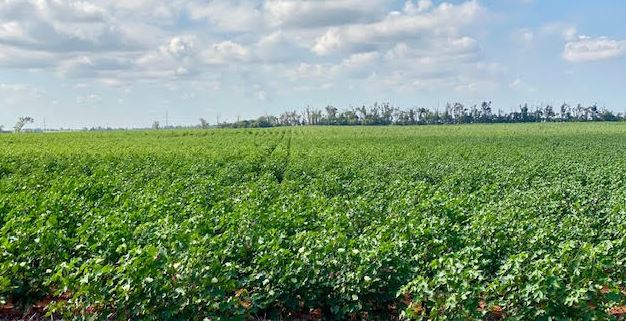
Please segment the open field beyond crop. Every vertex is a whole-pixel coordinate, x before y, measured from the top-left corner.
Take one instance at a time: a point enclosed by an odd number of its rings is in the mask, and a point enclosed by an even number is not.
[[[626,299],[626,123],[570,123],[540,124],[392,127],[295,127],[274,129],[145,131],[100,133],[0,134],[0,307],[5,310],[36,307],[67,319],[114,320],[245,320],[253,318],[282,319],[391,319],[397,317],[452,320],[511,319],[538,320],[553,317],[578,320],[618,318]]]

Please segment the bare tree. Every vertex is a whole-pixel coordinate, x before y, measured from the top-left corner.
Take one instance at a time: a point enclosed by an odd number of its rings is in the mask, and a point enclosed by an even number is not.
[[[23,132],[22,131],[25,125],[29,124],[34,122],[34,119],[32,117],[26,116],[27,117],[22,116],[20,117],[19,117],[17,122],[14,127],[14,131],[17,133]]]
[[[205,129],[209,128],[210,124],[209,126],[208,120],[207,122],[204,118],[199,118],[200,123],[200,127],[204,129]]]

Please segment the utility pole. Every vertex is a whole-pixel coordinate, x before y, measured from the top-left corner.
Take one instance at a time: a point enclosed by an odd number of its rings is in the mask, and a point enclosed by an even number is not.
[[[45,133],[46,129],[46,120],[44,116],[43,121],[43,130]]]
[[[168,111],[166,111],[165,116],[165,127],[168,128],[169,126],[169,118]]]

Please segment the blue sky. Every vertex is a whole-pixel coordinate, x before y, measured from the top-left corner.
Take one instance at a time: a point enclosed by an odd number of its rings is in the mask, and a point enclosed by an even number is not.
[[[132,0],[0,0],[0,124],[10,129],[20,115],[34,116],[36,127],[55,127],[76,128],[96,126],[129,127],[146,127],[156,120],[165,123],[165,112],[173,124],[196,124],[200,116],[213,122],[255,117],[263,114],[330,104],[341,107],[386,101],[401,106],[442,106],[447,102],[477,103],[490,99],[498,109],[510,110],[520,104],[597,103],[619,112],[626,112],[626,2],[610,0],[585,1],[547,0],[403,1],[371,0]]]

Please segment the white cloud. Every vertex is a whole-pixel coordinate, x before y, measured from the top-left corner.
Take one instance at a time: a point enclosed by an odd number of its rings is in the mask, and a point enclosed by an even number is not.
[[[114,73],[120,70],[131,68],[132,64],[130,60],[117,57],[113,57],[106,55],[99,55],[95,56],[91,55],[92,56],[81,56],[66,60],[60,64],[57,70],[59,73],[65,77],[74,78],[89,78],[97,75],[100,73],[105,73],[110,72]]]
[[[368,52],[362,53],[353,54],[343,61],[343,65],[350,67],[358,67],[367,66],[371,64],[376,63],[380,56],[379,52]]]
[[[94,105],[102,101],[102,97],[100,95],[94,94],[87,94],[89,95],[82,96],[78,96],[76,99],[77,104],[82,105]]]
[[[289,68],[283,72],[290,81],[306,80],[312,80],[316,82],[318,86],[322,84],[326,84],[339,78],[344,77],[356,79],[363,79],[369,77],[377,68],[382,58],[380,53],[375,51],[369,52],[352,54],[336,64],[325,63],[327,64],[315,64],[301,63],[295,67]]]
[[[218,0],[207,2],[190,1],[187,5],[187,9],[190,16],[193,20],[206,20],[221,30],[235,32],[257,31],[263,24],[263,15],[260,8],[258,8],[258,4],[253,1],[222,1]]]
[[[322,79],[327,80],[331,79],[335,77],[335,72],[333,66],[329,64],[312,64],[303,62],[292,68],[288,68],[283,72],[288,79],[293,82],[294,81],[305,79],[315,79],[317,80]]]
[[[303,63],[293,69],[286,71],[287,78],[293,81],[301,82],[305,80],[310,81],[305,85],[299,85],[303,88],[314,88],[323,84],[349,79],[366,81],[378,88],[387,88],[393,90],[428,90],[446,88],[454,90],[462,88],[467,91],[471,88],[479,89],[488,88],[493,88],[494,75],[499,74],[502,69],[492,63],[484,63],[479,45],[475,39],[468,37],[449,38],[435,38],[411,43],[401,42],[384,52],[374,51],[353,53],[336,64],[311,64]],[[316,85],[311,85],[312,80]]]
[[[420,69],[426,66],[430,66],[440,68],[446,65],[450,65],[454,66],[460,63],[476,62],[480,59],[481,51],[477,41],[469,37],[454,38],[434,39],[420,42],[420,46],[411,46],[403,42],[398,44],[386,53],[386,59],[393,62],[413,66],[417,64],[421,65]]]
[[[262,36],[254,46],[252,50],[257,58],[265,62],[289,62],[298,59],[305,59],[310,53],[307,49],[297,45],[284,31],[276,31],[266,35]]]
[[[12,21],[4,23],[0,23],[0,39],[19,39],[25,37],[25,31],[19,23],[15,21]]]
[[[174,57],[179,59],[191,56],[194,51],[194,41],[195,43],[194,37],[173,37],[167,44],[161,47],[161,51],[166,53]]]
[[[251,76],[257,81],[272,79],[277,84],[284,80],[275,78],[277,74],[285,75],[285,81],[299,82],[300,87],[321,88],[341,78],[354,80],[381,81],[399,74],[412,82],[437,82],[433,79],[450,79],[452,73],[472,73],[468,66],[482,59],[481,51],[476,39],[466,34],[469,24],[476,23],[487,10],[475,0],[462,2],[433,4],[432,0],[408,0],[403,5],[384,0],[229,0],[106,0],[92,1],[70,0],[0,0],[0,66],[45,69],[66,78],[75,78],[86,84],[95,83],[118,87],[137,82],[159,83],[169,86],[178,81],[195,82],[210,75],[230,78],[235,86],[245,87]],[[224,82],[220,80],[214,88],[221,87]]]
[[[272,25],[276,25],[284,27],[309,28],[332,26],[358,22],[365,22],[378,18],[383,11],[384,13],[385,1],[381,0],[371,0],[367,1],[357,0],[266,0],[264,6],[267,22]]]
[[[224,64],[230,62],[244,62],[249,60],[251,56],[250,49],[242,45],[229,40],[213,44],[208,48],[204,50],[202,54],[204,62],[211,64]]]
[[[490,89],[494,87],[495,77],[500,74],[501,69],[497,64],[486,62],[483,56],[482,51],[477,41],[471,37],[461,36],[462,37],[433,38],[411,43],[401,42],[385,52],[384,57],[384,62],[378,70],[376,76],[370,81],[376,81],[393,89],[408,90],[432,90],[445,88],[454,90],[473,91],[480,89]]]
[[[132,47],[139,47],[140,43],[135,43],[124,31],[116,25],[115,21],[105,14],[105,9],[90,3],[81,1],[57,0],[7,0],[0,3],[0,18],[4,21],[0,27],[0,43],[26,49],[63,52],[74,51],[97,51],[126,49]]]
[[[565,40],[571,40],[575,38],[577,34],[577,29],[573,27],[567,27],[569,28],[565,28],[562,32],[562,35]]]
[[[431,0],[419,0],[415,3],[412,1],[406,1],[405,4],[403,11],[412,14],[424,12],[431,9],[433,6],[433,4]]]
[[[166,26],[172,26],[185,10],[185,5],[190,2],[186,0],[109,0],[101,0],[99,1],[106,9],[108,14],[122,20],[133,19],[142,21],[151,24]],[[57,1],[69,1],[67,0],[54,0]]]
[[[41,51],[24,50],[24,49],[14,47],[0,44],[0,66],[9,68],[32,69],[47,68],[53,66],[59,59],[59,55],[56,53],[52,53]]]
[[[605,37],[596,37],[580,36],[578,39],[566,42],[563,54],[563,58],[570,62],[582,62],[604,60],[623,56],[626,52],[626,40],[616,40]]]
[[[455,5],[448,3],[443,3],[429,11],[424,11],[428,6],[422,4],[422,10],[413,6],[406,6],[402,12],[391,12],[384,19],[370,23],[333,27],[317,38],[312,48],[314,52],[320,55],[325,55],[339,51],[352,51],[369,50],[394,44],[401,40],[418,39],[426,37],[435,37],[445,35],[454,35],[458,33],[461,26],[474,22],[486,10],[475,1],[469,1],[459,5]]]
[[[567,41],[576,39],[578,31],[577,31],[576,27],[568,23],[560,22],[553,22],[544,25],[539,31],[540,34],[545,35],[552,36],[556,35]]]

